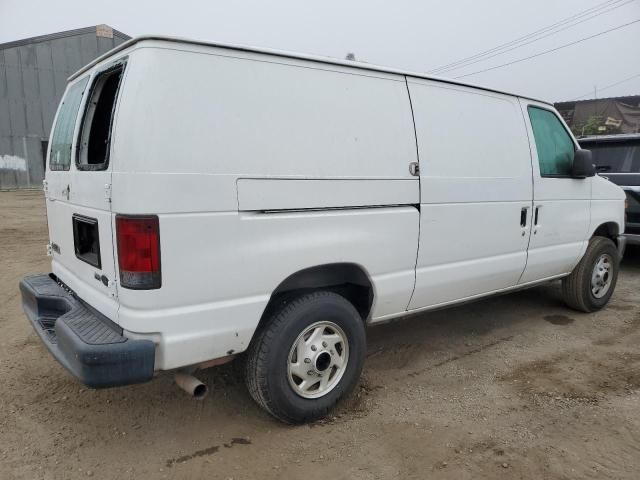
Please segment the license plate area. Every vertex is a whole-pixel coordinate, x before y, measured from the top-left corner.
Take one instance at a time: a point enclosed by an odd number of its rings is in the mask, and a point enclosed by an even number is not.
[[[97,219],[87,217],[76,214],[72,216],[73,226],[74,248],[76,257],[82,261],[101,270],[101,263],[98,222]]]

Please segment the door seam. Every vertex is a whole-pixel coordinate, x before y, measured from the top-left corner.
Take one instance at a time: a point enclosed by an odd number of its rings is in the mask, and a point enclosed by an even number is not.
[[[417,206],[418,216],[418,233],[414,266],[414,283],[409,300],[405,308],[405,311],[409,311],[415,292],[417,284],[417,264],[418,264],[420,249],[421,233],[421,205],[422,197],[421,166],[417,133],[415,121],[415,116],[407,76],[404,76],[404,81],[407,92],[411,114],[416,152],[416,159],[418,163],[418,175],[419,197],[419,202]]]
[[[525,263],[524,267],[517,281],[516,285],[520,284],[527,269],[528,264],[529,250],[533,233],[533,222],[535,199],[535,185],[533,155],[529,130],[523,108],[522,99],[518,96],[518,103],[523,120],[523,124],[527,138],[530,161],[530,169],[532,192],[530,207],[531,209],[531,217],[530,222],[529,235],[526,248]]]

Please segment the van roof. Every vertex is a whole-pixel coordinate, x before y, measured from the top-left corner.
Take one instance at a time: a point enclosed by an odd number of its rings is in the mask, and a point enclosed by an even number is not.
[[[463,86],[524,98],[551,105],[552,102],[488,87],[459,81],[444,77],[432,76],[422,73],[354,61],[341,60],[327,57],[303,54],[292,52],[223,43],[203,41],[177,37],[154,35],[143,35],[131,39],[117,46],[113,49],[97,58],[73,74],[68,78],[69,82],[105,59],[142,41],[152,40],[212,47],[264,54],[323,63],[380,72],[403,75]]]

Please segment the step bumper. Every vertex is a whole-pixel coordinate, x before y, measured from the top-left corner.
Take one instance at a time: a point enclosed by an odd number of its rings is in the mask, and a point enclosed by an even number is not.
[[[91,388],[105,388],[146,382],[152,378],[154,373],[155,345],[151,340],[135,340],[125,337],[121,328],[78,298],[51,274],[26,276],[20,283],[23,309],[34,329],[53,357],[81,382]]]

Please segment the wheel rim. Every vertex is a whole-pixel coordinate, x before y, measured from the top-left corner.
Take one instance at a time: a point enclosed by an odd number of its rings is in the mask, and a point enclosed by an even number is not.
[[[297,337],[290,350],[288,358],[288,381],[295,393],[304,398],[316,398],[324,396],[337,386],[346,370],[349,357],[349,346],[347,338],[342,329],[333,322],[321,321],[313,324],[308,327]]]
[[[603,254],[597,259],[592,273],[591,284],[591,289],[592,293],[595,298],[601,298],[605,296],[611,287],[614,267],[612,257],[607,254]]]

